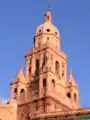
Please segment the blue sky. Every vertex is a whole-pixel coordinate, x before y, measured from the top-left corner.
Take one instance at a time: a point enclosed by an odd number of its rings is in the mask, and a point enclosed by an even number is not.
[[[44,13],[47,8],[48,4],[50,4],[51,9],[53,18],[53,22],[58,28],[60,32],[61,38],[61,47],[64,52],[68,55],[68,68],[72,67],[73,71],[73,74],[79,87],[80,101],[81,106],[88,107],[90,107],[90,93],[89,95],[90,87],[90,36],[90,0],[1,0],[0,3],[0,57],[1,55],[0,64],[0,97],[5,98],[5,99],[9,98],[10,90],[9,84],[14,78],[18,70],[20,65],[23,65],[24,70],[25,68],[25,61],[24,56],[26,52],[28,49],[33,47],[33,37],[35,34],[36,29],[39,24],[43,23],[43,19]]]

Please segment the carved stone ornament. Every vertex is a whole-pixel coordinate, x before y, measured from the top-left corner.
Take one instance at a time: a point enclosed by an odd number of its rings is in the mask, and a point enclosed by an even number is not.
[[[21,117],[20,115],[21,120],[29,120],[26,118],[28,118],[30,113],[30,109],[28,105],[24,105],[26,106],[22,108],[24,109],[21,110]]]

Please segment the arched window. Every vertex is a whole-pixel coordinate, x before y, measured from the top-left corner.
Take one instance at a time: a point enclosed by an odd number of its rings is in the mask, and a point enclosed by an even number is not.
[[[25,92],[23,88],[20,90],[20,95],[26,94],[25,93]]]
[[[43,79],[43,88],[47,87],[46,86],[46,79]]]
[[[36,68],[35,75],[37,76],[39,73],[39,67],[40,63],[39,59],[36,59]]]
[[[39,29],[39,33],[41,33],[41,29]]]
[[[57,35],[57,32],[54,33]]]
[[[36,62],[36,70],[39,70],[39,59],[37,59]]]
[[[14,99],[18,98],[17,97],[17,88],[15,88],[14,91]]]
[[[67,94],[68,99],[69,98],[71,98],[71,95],[69,91]]]
[[[74,100],[76,103],[77,100],[77,96],[75,92],[74,94]]]
[[[58,75],[59,71],[59,62],[57,60],[55,63],[55,73],[57,73]]]
[[[48,27],[47,32],[50,32],[50,29]]]
[[[28,72],[29,70],[29,75],[31,75],[31,67],[29,67]]]
[[[43,79],[43,94],[45,97],[46,93],[46,79]]]

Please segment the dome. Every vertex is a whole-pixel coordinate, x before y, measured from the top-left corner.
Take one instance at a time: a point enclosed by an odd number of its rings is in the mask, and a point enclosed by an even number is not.
[[[44,16],[44,23],[38,26],[38,27],[36,31],[36,35],[38,35],[42,33],[52,34],[58,37],[60,37],[59,32],[59,30],[52,24],[51,19],[51,13],[48,9],[48,12],[47,10]]]

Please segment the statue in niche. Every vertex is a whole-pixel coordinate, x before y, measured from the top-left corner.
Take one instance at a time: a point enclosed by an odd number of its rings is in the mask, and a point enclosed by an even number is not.
[[[44,54],[43,59],[42,68],[46,65],[48,58],[46,55],[47,54]]]

